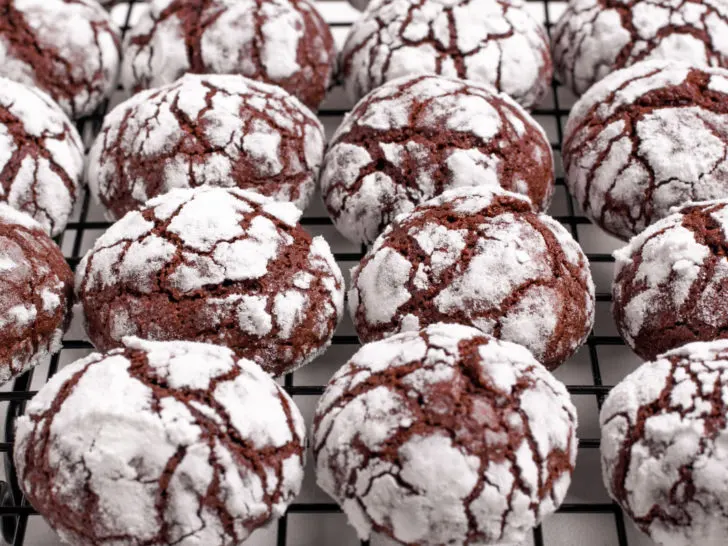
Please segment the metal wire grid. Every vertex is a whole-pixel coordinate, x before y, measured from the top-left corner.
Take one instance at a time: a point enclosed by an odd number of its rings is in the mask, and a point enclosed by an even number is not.
[[[17,546],[25,544],[29,518],[39,517],[20,492],[12,460],[13,433],[15,420],[24,410],[25,403],[36,393],[31,388],[34,370],[30,371],[14,380],[11,391],[0,392],[0,404],[6,405],[4,442],[0,442],[0,451],[4,456],[6,482],[0,482],[0,525],[4,539],[10,544]],[[625,344],[618,336],[592,335],[588,337],[587,348],[593,384],[568,384],[568,390],[573,395],[595,396],[598,409],[612,386],[603,384],[598,352],[599,346],[620,346]],[[72,235],[72,247],[66,258],[73,269],[82,257],[82,247],[85,231],[107,229],[109,223],[89,221],[90,196],[84,192],[78,221],[69,223],[65,237]],[[604,514],[612,516],[619,546],[629,546],[622,512],[615,503],[568,503],[561,506],[557,513],[568,514]],[[286,546],[289,535],[289,514],[337,514],[341,511],[335,503],[310,503],[300,502],[293,504],[277,524],[276,546]],[[563,140],[562,120],[568,116],[569,109],[560,104],[558,82],[552,82],[552,105],[532,111],[536,117],[554,118],[557,140],[552,146],[558,162]],[[575,239],[579,242],[579,227],[590,222],[577,212],[568,192],[564,192],[568,214],[553,216],[570,230]],[[79,122],[78,126],[88,146],[92,136],[98,132],[109,105],[108,101],[92,116]],[[318,397],[323,391],[323,385],[296,385],[296,372],[284,377],[284,388],[293,396]],[[554,0],[527,0],[542,4],[547,30],[551,32]],[[591,264],[610,263],[614,260],[609,253],[593,253],[584,248]],[[88,341],[80,339],[64,339],[63,350],[93,348]],[[308,226],[331,226],[329,218],[322,216],[305,216],[301,223]],[[339,120],[347,111],[343,109],[323,109],[318,112],[321,119]],[[552,541],[546,541],[541,526],[533,530],[533,546],[556,546]],[[599,438],[579,438],[579,450],[593,450],[599,448]],[[356,336],[338,335],[333,338],[333,345],[359,345]],[[358,253],[335,253],[337,260],[354,262],[360,259],[365,250],[363,246]],[[128,31],[134,5],[140,0],[130,0],[121,29],[123,34]],[[58,370],[60,353],[52,357],[47,369],[46,381]],[[611,302],[611,295],[607,292],[599,292],[596,302]],[[330,23],[333,28],[348,27],[351,22],[334,21]],[[561,176],[557,181],[557,188],[565,186]],[[63,235],[56,240],[60,244],[65,241]],[[361,541],[362,546],[369,544],[365,541]]]

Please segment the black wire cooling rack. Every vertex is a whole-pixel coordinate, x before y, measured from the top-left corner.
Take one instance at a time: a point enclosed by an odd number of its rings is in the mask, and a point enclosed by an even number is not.
[[[29,522],[40,517],[24,499],[18,485],[12,459],[13,435],[15,419],[24,411],[25,403],[35,394],[30,385],[39,385],[41,380],[47,381],[58,369],[61,355],[64,351],[93,348],[88,341],[81,339],[64,339],[63,351],[52,358],[44,378],[33,378],[33,369],[15,380],[10,391],[0,392],[0,408],[5,408],[5,439],[0,444],[0,451],[4,456],[6,481],[0,481],[0,526],[3,538],[13,546],[39,546],[39,543],[27,543],[26,538]],[[618,336],[591,334],[583,351],[587,353],[589,363],[579,363],[590,368],[592,384],[567,384],[571,395],[594,397],[598,409],[611,386],[603,383],[599,357],[600,347],[625,345]],[[91,230],[98,231],[106,229],[109,223],[89,220],[90,200],[88,193],[83,193],[78,220],[70,223],[65,234],[56,241],[66,249],[67,260],[74,269],[82,256],[85,234]],[[615,538],[614,546],[626,546],[630,545],[622,513],[615,503],[605,502],[570,502],[561,506],[558,513],[565,514],[606,516],[613,520],[611,533]],[[556,161],[560,162],[563,128],[569,109],[561,104],[559,83],[553,82],[550,105],[536,109],[533,113],[537,120],[551,124],[552,144]],[[290,515],[302,514],[312,518],[341,512],[336,504],[328,502],[297,502],[290,507],[287,515],[279,519],[272,544],[283,546],[291,542]],[[577,213],[568,192],[564,191],[564,180],[561,176],[557,181],[557,192],[564,193],[565,214],[553,216],[567,227],[578,242],[581,229],[590,222]],[[284,380],[285,389],[294,397],[317,397],[323,392],[323,385],[309,385],[297,384],[298,372],[287,375]],[[92,116],[79,122],[79,129],[87,144],[99,130],[105,114],[109,107],[108,101]],[[558,4],[557,0],[527,0],[532,3],[541,5],[547,28],[550,33]],[[324,108],[318,113],[324,123],[335,126],[346,111],[342,108]],[[542,527],[533,530],[533,546],[564,546],[561,540],[548,539]],[[592,266],[613,262],[611,255],[605,252],[590,252],[589,245],[583,245]],[[305,215],[301,223],[313,229],[331,226],[330,220],[324,216]],[[590,434],[594,437],[579,437],[580,458],[587,450],[597,450],[599,446],[598,434]],[[129,0],[129,5],[121,17],[123,34],[129,29],[133,7],[140,0]],[[358,339],[352,335],[336,335],[333,341],[334,345],[358,346]],[[364,248],[357,252],[334,253],[338,261],[355,262],[361,258]],[[353,18],[344,21],[335,16],[330,23],[334,31],[344,32]],[[605,291],[597,293],[597,304],[608,305],[612,296]],[[600,482],[599,476],[593,474],[590,479]],[[35,370],[36,376],[42,372]]]

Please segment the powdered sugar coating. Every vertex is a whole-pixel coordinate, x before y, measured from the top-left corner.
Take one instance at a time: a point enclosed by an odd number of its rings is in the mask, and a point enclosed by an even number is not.
[[[626,240],[654,222],[668,215],[670,209],[686,202],[728,197],[728,70],[717,68],[698,68],[674,62],[648,61],[613,73],[590,89],[574,107],[567,122],[563,154],[567,184],[573,196],[590,219],[612,234]]]
[[[61,233],[65,227],[80,191],[80,183],[84,165],[84,154],[81,139],[76,129],[55,102],[47,95],[38,89],[0,77],[0,200],[33,216],[45,230],[55,236]]]
[[[237,360],[230,350],[218,346],[181,342],[152,342],[129,338],[125,347],[106,354],[93,354],[64,368],[29,402],[25,415],[17,420],[15,458],[20,483],[28,499],[67,543],[88,546],[108,542],[111,535],[117,543],[159,545],[211,545],[238,544],[257,528],[282,515],[301,488],[305,450],[304,419],[289,397],[260,367],[248,360]]]
[[[640,529],[661,546],[717,545],[723,543],[728,529],[728,491],[726,487],[728,480],[724,446],[728,438],[726,419],[728,400],[728,341],[720,340],[708,343],[692,343],[664,354],[658,360],[644,364],[622,381],[609,393],[601,412],[601,453],[604,482],[611,495]]]
[[[0,75],[42,90],[49,94],[69,116],[75,119],[92,113],[96,108],[113,90],[116,82],[120,59],[120,39],[118,30],[102,7],[93,0],[4,0],[3,5],[4,14],[0,21]]]
[[[728,6],[724,0],[642,0],[638,2],[611,2],[607,0],[576,0],[570,2],[556,25],[553,39],[554,61],[558,75],[576,94],[581,94],[609,73],[645,60],[681,61],[697,66],[717,66],[728,67]]]
[[[645,359],[652,359],[663,352],[692,341],[707,341],[728,336],[728,302],[724,293],[728,283],[728,261],[726,257],[728,224],[728,201],[722,200],[689,204],[668,217],[654,224],[631,240],[629,244],[615,252],[615,279],[613,285],[613,312],[618,330],[629,346]]]
[[[314,192],[325,145],[323,128],[320,122],[307,108],[281,88],[234,75],[187,75],[176,82],[161,88],[142,92],[116,107],[105,119],[102,129],[90,151],[86,176],[90,188],[112,219],[119,218],[129,211],[138,209],[149,199],[175,188],[209,185],[250,189],[282,201],[292,201],[301,209],[305,208]]]
[[[236,74],[281,86],[314,110],[324,97],[333,75],[336,59],[333,39],[329,28],[311,2],[304,0],[153,0],[126,38],[121,75],[122,85],[131,92],[163,86],[176,80],[185,73]]]
[[[408,545],[521,543],[531,529],[560,505],[568,488],[577,453],[576,412],[564,387],[521,346],[496,340],[471,327],[437,323],[417,332],[407,332],[363,346],[332,378],[320,400],[314,420],[313,439],[318,484],[340,504],[362,540],[376,532]]]
[[[552,65],[546,32],[541,23],[531,17],[520,0],[380,0],[369,7],[353,25],[342,52],[341,62],[345,86],[351,98],[357,100],[387,81],[411,74],[435,73],[445,76],[487,83],[509,95],[527,109],[535,106],[547,90],[552,77]]]
[[[367,95],[345,119],[331,140],[322,168],[321,183],[324,200],[338,230],[354,242],[371,243],[397,215],[410,211],[417,205],[453,187],[484,185],[500,186],[529,196],[537,210],[545,210],[550,203],[554,187],[553,157],[546,133],[521,107],[506,95],[482,84],[461,81],[440,76],[414,75],[388,82]]]
[[[586,257],[579,246],[562,226],[546,215],[534,213],[527,199],[499,189],[480,186],[451,190],[415,208],[412,213],[399,217],[382,234],[352,273],[349,307],[359,337],[365,342],[383,338],[397,332],[416,329],[437,322],[453,322],[472,325],[487,333],[525,346],[550,369],[556,368],[581,346],[592,327],[594,316],[594,287]]]
[[[102,350],[118,346],[124,336],[131,335],[157,340],[183,339],[228,345],[240,356],[254,360],[276,376],[310,362],[326,349],[342,314],[344,285],[341,273],[325,240],[308,235],[297,222],[301,212],[290,203],[277,202],[255,193],[233,189],[202,187],[192,190],[179,189],[149,201],[142,210],[128,213],[97,240],[77,268],[76,289],[85,313],[87,331],[94,345]],[[307,284],[301,284],[301,272],[309,275]]]
[[[42,362],[60,350],[62,337],[69,323],[72,302],[73,276],[60,250],[44,231],[40,225],[29,216],[4,204],[0,204],[0,385]]]

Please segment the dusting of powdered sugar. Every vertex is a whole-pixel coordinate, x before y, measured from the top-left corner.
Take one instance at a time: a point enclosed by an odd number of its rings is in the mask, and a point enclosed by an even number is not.
[[[479,185],[502,186],[530,197],[536,210],[542,211],[548,209],[554,189],[553,157],[546,133],[514,100],[487,85],[432,75],[413,75],[387,82],[364,98],[345,119],[332,138],[321,170],[321,188],[325,203],[338,230],[353,242],[371,243],[396,216],[450,188]],[[403,140],[402,131],[404,127],[411,140]]]
[[[544,27],[529,14],[520,0],[427,0],[423,2],[412,0],[384,0],[370,7],[352,27],[342,52],[342,66],[345,86],[351,98],[358,100],[371,90],[390,80],[412,74],[434,73],[449,77],[473,80],[493,85],[527,108],[535,106],[544,94],[551,78],[552,68],[547,37]]]
[[[80,191],[80,185],[84,164],[84,154],[81,139],[75,127],[52,99],[40,90],[0,77],[0,155],[0,172],[8,173],[9,178],[5,180],[0,195],[0,200],[31,215],[52,235],[59,235],[64,229]]]
[[[586,256],[567,231],[558,223],[531,211],[525,198],[496,188],[476,187],[450,190],[416,208],[412,214],[399,217],[378,239],[352,274],[350,311],[360,338],[367,341],[439,321],[465,322],[504,339],[521,343],[550,368],[558,366],[582,344],[591,328],[594,316],[594,288]]]
[[[361,539],[368,540],[375,531],[401,542],[427,545],[465,543],[474,534],[487,543],[520,543],[535,525],[557,508],[566,494],[576,457],[576,413],[565,387],[550,375],[525,348],[488,337],[472,327],[437,323],[417,332],[407,332],[364,346],[333,377],[320,400],[314,420],[313,443],[318,485],[340,504]],[[549,463],[559,460],[558,469]]]
[[[645,0],[631,4],[621,3],[611,4],[603,0],[577,0],[570,3],[555,27],[553,42],[554,61],[561,80],[578,94],[582,94],[611,72],[647,60],[663,60],[687,62],[696,66],[728,66],[728,6],[721,0]]]
[[[281,88],[233,75],[189,75],[163,88],[142,92],[116,107],[106,116],[100,133],[90,151],[86,179],[96,198],[105,208],[110,218],[118,218],[127,212],[141,207],[147,199],[174,189],[207,185],[251,189],[280,200],[294,202],[301,210],[306,207],[314,191],[325,146],[323,127],[314,114]]]
[[[112,93],[116,85],[120,59],[120,43],[119,32],[107,13],[94,0],[13,0],[6,9],[0,29],[0,75],[42,90],[49,94],[70,117],[77,118],[91,114],[102,101]]]
[[[728,505],[725,487],[728,477],[725,463],[724,446],[728,440],[728,431],[725,418],[728,401],[728,341],[720,340],[707,343],[692,343],[664,354],[658,360],[644,364],[618,384],[609,394],[601,411],[601,454],[604,483],[610,494],[622,507],[639,528],[657,543],[674,546],[691,546],[697,544],[721,545],[728,530],[725,515]]]
[[[343,311],[344,281],[327,243],[321,237],[309,238],[296,222],[302,213],[294,205],[277,201],[243,190],[204,187],[195,189],[178,189],[149,201],[142,211],[129,213],[100,237],[78,267],[76,290],[84,305],[87,330],[91,338],[102,347],[117,346],[125,335],[146,335],[156,339],[176,339],[180,336],[230,345],[241,356],[245,355],[261,362],[267,370],[279,373],[308,363],[327,346]],[[186,315],[185,330],[175,325],[174,318],[180,311]],[[134,303],[116,293],[126,286]],[[117,317],[108,325],[105,316]],[[162,295],[164,304],[153,303]]]
[[[313,4],[306,1],[272,0],[261,3],[250,0],[218,0],[208,1],[154,0],[127,36],[121,74],[122,85],[130,92],[163,86],[176,80],[183,73],[237,74],[280,85],[314,109],[330,84],[335,62],[335,53],[330,31]],[[190,24],[190,16],[202,22]],[[303,82],[308,82],[309,89],[304,88]],[[190,48],[191,39],[195,45]]]
[[[691,204],[647,228],[644,232],[632,239],[629,244],[613,253],[616,261],[613,288],[615,322],[627,344],[646,358],[651,358],[670,347],[657,342],[666,332],[684,327],[687,333],[680,334],[670,343],[677,344],[693,340],[706,340],[720,336],[728,323],[722,291],[728,269],[728,260],[725,255],[728,227],[728,201],[723,200]]]
[[[718,106],[728,99],[728,70],[717,68],[698,68],[666,61],[648,61],[613,73],[592,87],[577,103],[571,113],[565,131],[564,160],[567,184],[572,194],[590,218],[609,232],[626,240],[669,213],[671,208],[693,200],[705,200],[725,197],[728,191],[725,180],[728,175],[728,115]],[[657,94],[669,87],[670,93]]]
[[[287,394],[254,362],[237,359],[229,349],[211,345],[181,342],[150,342],[128,337],[125,347],[104,355],[96,353],[64,368],[28,403],[26,414],[17,421],[15,458],[22,490],[66,542],[104,541],[107,536],[130,536],[151,545],[196,542],[212,545],[242,542],[252,530],[279,517],[301,489],[306,438],[303,418]],[[55,494],[43,493],[50,483]],[[83,520],[83,537],[77,532]]]

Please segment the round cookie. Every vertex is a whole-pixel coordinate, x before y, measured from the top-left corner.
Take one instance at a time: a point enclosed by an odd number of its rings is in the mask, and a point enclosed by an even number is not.
[[[362,540],[374,533],[385,535],[403,544],[433,545],[521,544],[534,527],[561,504],[569,487],[577,452],[577,415],[566,388],[521,346],[492,338],[471,327],[438,323],[418,332],[407,332],[363,346],[333,377],[320,400],[314,419],[313,440],[318,485],[339,503]]]
[[[305,453],[305,426],[302,416],[288,395],[256,364],[246,359],[238,360],[228,348],[187,342],[152,342],[129,338],[125,347],[106,354],[95,353],[64,368],[48,382],[28,404],[25,415],[17,420],[14,456],[20,484],[27,498],[66,542],[79,546],[106,544],[185,545],[221,546],[241,543],[251,532],[282,515],[301,488]]]
[[[84,165],[84,151],[80,135],[65,114],[49,96],[35,88],[0,77],[0,200],[33,216],[47,232],[55,236],[63,232],[81,190],[80,186]]]
[[[0,75],[31,86],[37,87],[50,95],[70,117],[76,119],[90,114],[114,91],[119,67],[121,46],[119,32],[106,11],[94,0],[1,0],[0,5]]]
[[[590,89],[573,108],[566,127],[563,154],[567,185],[572,195],[589,218],[608,232],[624,240],[640,232],[650,224],[668,215],[671,208],[689,201],[714,199],[728,196],[728,69],[702,68],[662,61],[647,61],[611,74]]]
[[[105,209],[110,219],[118,219],[127,212],[138,209],[149,199],[175,188],[205,185],[228,186],[254,190],[279,200],[292,201],[303,210],[315,190],[325,145],[323,127],[316,117],[296,99],[281,88],[233,75],[187,75],[176,82],[161,88],[142,92],[116,107],[105,119],[101,131],[89,153],[86,178],[92,192]]]
[[[723,0],[640,0],[632,2],[610,2],[606,0],[574,0],[568,3],[567,8],[557,23],[553,36],[554,63],[560,79],[578,95],[584,93],[594,84],[613,71],[647,60],[681,61],[698,66],[728,66],[728,4]]]
[[[552,66],[547,36],[544,27],[527,13],[523,0],[380,0],[368,8],[360,19],[353,24],[341,55],[341,69],[347,93],[354,100],[359,100],[371,90],[392,79],[411,74],[431,73],[490,84],[513,98],[524,107],[530,109],[538,103],[551,83]]]
[[[371,243],[398,214],[409,212],[417,205],[453,187],[480,185],[498,185],[530,197],[537,211],[548,209],[554,189],[554,169],[552,152],[545,132],[521,107],[506,95],[480,84],[431,75],[414,75],[388,82],[367,95],[346,118],[335,134],[325,155],[321,179],[321,191],[328,210],[338,230],[354,242]]]
[[[724,543],[728,528],[728,493],[725,486],[728,476],[725,461],[725,443],[728,436],[726,393],[728,389],[728,340],[720,340],[707,343],[692,343],[664,354],[656,361],[644,364],[618,384],[605,400],[600,416],[602,469],[605,486],[612,497],[639,528],[657,544],[663,546],[719,545]]]
[[[613,314],[618,330],[629,346],[644,359],[649,360],[666,351],[693,341],[704,341],[728,337],[728,239],[728,200],[688,204],[668,217],[656,223],[631,240],[628,245],[614,253],[616,261],[613,288]]]
[[[4,204],[0,204],[0,295],[0,385],[37,365],[61,349],[62,338],[70,322],[73,296],[73,274],[60,250],[39,224],[27,215]]]
[[[363,342],[374,341],[401,331],[412,330],[437,322],[451,322],[472,325],[488,334],[526,346],[548,369],[555,369],[582,345],[593,325],[595,294],[588,261],[580,247],[560,224],[546,215],[532,212],[530,201],[516,194],[480,186],[451,190],[415,208],[412,213],[399,217],[386,229],[352,273],[349,308],[357,333]]]
[[[172,83],[185,73],[238,74],[282,87],[312,109],[316,109],[323,99],[331,82],[336,64],[336,51],[331,31],[312,3],[306,0],[153,0],[126,38],[121,74],[122,85],[131,93]]]
[[[342,315],[344,290],[343,278],[326,241],[321,237],[312,237],[297,223],[302,213],[290,203],[277,202],[255,193],[241,190],[204,187],[193,190],[176,190],[151,200],[139,211],[130,212],[103,234],[79,264],[76,275],[76,291],[83,308],[89,338],[100,351],[118,347],[124,336],[133,335],[147,339],[200,341],[229,346],[238,356],[254,360],[273,375],[283,374],[309,362],[325,350]]]

